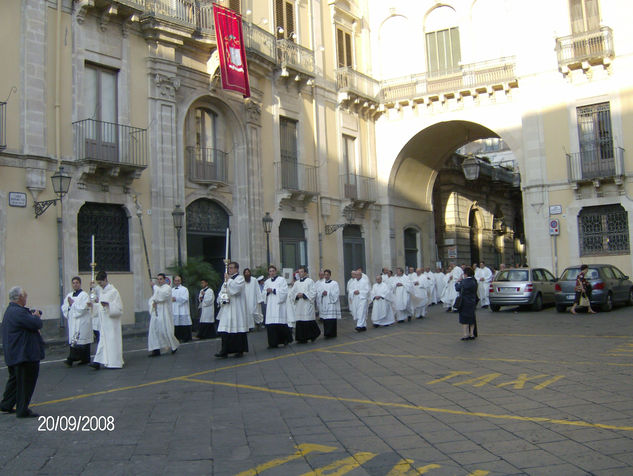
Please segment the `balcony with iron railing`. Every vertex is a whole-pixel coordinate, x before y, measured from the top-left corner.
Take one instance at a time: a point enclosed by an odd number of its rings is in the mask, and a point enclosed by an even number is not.
[[[620,181],[625,174],[624,163],[624,149],[620,147],[614,147],[613,144],[602,144],[601,146],[567,154],[568,174],[570,182],[574,183],[586,181],[600,181],[609,180]]]
[[[159,25],[164,23],[168,26],[179,28],[184,28],[186,32],[193,33],[199,35],[215,37],[215,31],[213,13],[213,1],[209,0],[144,0],[144,12],[141,18],[142,22],[149,19],[156,20]],[[152,29],[158,25],[151,24]]]
[[[341,187],[344,197],[356,202],[366,202],[368,203],[376,201],[375,178],[364,176],[357,174],[342,174],[340,177]]]
[[[336,69],[337,85],[338,92],[345,94],[350,99],[363,99],[373,102],[377,102],[380,89],[380,83],[376,80],[349,67],[345,67]]]
[[[302,73],[310,77],[315,77],[315,59],[313,51],[296,43],[289,39],[280,39],[276,41],[277,51],[277,59],[282,69],[282,76],[289,76],[288,69],[292,69],[298,73]]]
[[[556,49],[559,66],[561,70],[565,73],[573,69],[586,69],[586,66],[591,65],[603,64],[608,65],[615,56],[612,30],[608,27],[601,27],[599,30],[584,32],[562,37],[556,39]]]
[[[465,91],[475,94],[480,90],[497,87],[517,87],[517,82],[514,57],[506,57],[498,59],[461,65],[458,70],[423,73],[385,80],[380,83],[380,100],[387,105],[396,103],[400,101],[409,101],[437,94],[459,93]]]
[[[210,148],[202,148],[195,146],[188,146],[187,150],[189,181],[202,184],[228,184],[228,168],[227,153],[218,149]]]
[[[89,119],[73,122],[76,159],[77,161],[90,164],[96,169],[105,169],[111,172],[115,169],[124,172],[130,172],[138,176],[148,165],[148,154],[147,129],[143,129],[120,124]]]
[[[243,29],[245,49],[247,53],[254,54],[274,64],[277,62],[276,39],[273,34],[250,22],[243,21]]]
[[[7,102],[0,102],[0,150],[5,149],[7,145],[6,142],[6,112]]]
[[[279,162],[275,162],[276,176],[277,178],[278,190],[289,192],[292,198],[302,197],[303,198],[310,198],[318,194],[317,177],[317,170],[316,166],[304,164],[298,162],[294,160],[283,159]]]

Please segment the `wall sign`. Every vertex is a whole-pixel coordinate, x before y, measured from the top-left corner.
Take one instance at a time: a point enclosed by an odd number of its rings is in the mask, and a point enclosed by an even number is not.
[[[27,197],[26,193],[16,192],[10,192],[9,195],[9,206],[14,207],[26,207],[27,205]]]
[[[562,206],[560,205],[553,205],[549,207],[549,213],[550,215],[554,215],[561,214],[562,212]]]

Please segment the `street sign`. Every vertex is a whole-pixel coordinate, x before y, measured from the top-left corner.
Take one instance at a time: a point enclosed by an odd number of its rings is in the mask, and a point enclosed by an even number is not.
[[[556,236],[560,234],[560,224],[558,219],[550,219],[549,222],[549,234],[553,236]]]

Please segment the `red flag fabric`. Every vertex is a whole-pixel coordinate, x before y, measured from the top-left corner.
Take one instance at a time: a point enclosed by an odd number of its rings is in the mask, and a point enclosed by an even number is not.
[[[241,16],[234,11],[214,3],[213,8],[216,35],[220,64],[222,84],[223,89],[234,90],[242,93],[246,97],[250,97],[250,92],[246,59],[245,48],[243,38]]]

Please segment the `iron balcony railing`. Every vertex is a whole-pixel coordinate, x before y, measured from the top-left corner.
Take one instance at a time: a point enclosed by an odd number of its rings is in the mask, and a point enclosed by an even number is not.
[[[228,183],[228,168],[227,153],[218,149],[189,146],[187,150],[189,169],[189,180],[198,183]]]
[[[85,160],[147,168],[148,158],[147,130],[129,126],[90,119],[86,119],[73,123],[77,160]]]
[[[147,15],[152,16],[168,21],[184,25],[206,34],[211,35],[215,34],[213,15],[213,2],[209,0],[145,0],[145,10]]]
[[[378,81],[349,67],[344,67],[336,69],[337,81],[337,89],[343,91],[347,91],[369,99],[376,99],[380,90],[380,85]]]
[[[250,51],[255,53],[274,63],[277,61],[276,40],[275,36],[258,26],[248,22],[242,21],[245,47],[247,51]]]
[[[624,164],[624,149],[620,147],[615,147],[611,144],[604,144],[600,147],[583,150],[579,152],[566,154],[567,156],[569,178],[571,182],[575,182],[588,180],[621,177],[625,175]]]
[[[493,60],[462,65],[458,71],[434,72],[430,74],[422,73],[385,80],[380,83],[380,97],[383,103],[391,103],[403,100],[409,100],[433,94],[452,92],[457,92],[464,89],[472,89],[510,82],[516,80],[515,57],[505,57]]]
[[[556,39],[556,49],[559,66],[567,66],[582,63],[582,62],[615,57],[613,38],[613,33],[610,27],[602,27],[598,30],[584,32],[562,37]]]
[[[355,201],[374,202],[376,201],[375,188],[375,178],[355,174],[342,174],[340,178],[344,197]]]
[[[293,160],[282,159],[281,161],[274,164],[277,171],[278,184],[280,189],[296,192],[303,192],[309,194],[318,194],[317,181],[317,170],[315,166],[303,164],[297,162]]]
[[[7,102],[0,102],[0,150],[5,149],[7,145],[6,142],[6,110]]]
[[[282,68],[287,67],[311,76],[315,76],[315,63],[314,52],[311,50],[295,43],[288,39],[279,39],[277,42],[277,59]]]

